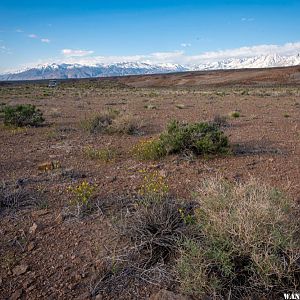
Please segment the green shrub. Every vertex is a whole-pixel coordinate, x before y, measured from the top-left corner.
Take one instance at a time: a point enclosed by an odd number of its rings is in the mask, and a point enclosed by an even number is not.
[[[41,125],[44,121],[43,115],[42,112],[33,105],[29,104],[25,104],[27,105],[5,106],[3,110],[4,116],[4,124],[7,125],[11,125],[19,127],[26,126],[37,126]]]
[[[230,116],[233,118],[239,118],[240,117],[240,113],[238,111],[234,111],[230,113]]]
[[[204,123],[182,124],[177,121],[173,121],[168,124],[167,129],[165,133],[161,134],[160,139],[165,148],[167,153],[179,153],[184,151],[189,150],[193,152],[198,155],[211,154],[224,153],[228,153],[229,147],[228,139],[216,124]]]
[[[134,154],[140,159],[144,160],[153,159],[158,159],[168,154],[179,153],[187,151],[191,151],[197,155],[226,154],[230,152],[228,139],[220,129],[218,125],[214,123],[206,123],[182,124],[174,120],[169,123],[165,132],[160,135],[158,139],[148,140],[143,141],[136,145],[133,150]]]
[[[180,288],[184,293],[198,297],[204,297],[206,293],[206,295],[214,295],[216,290],[217,284],[217,278],[209,278],[208,274],[207,265],[204,252],[202,248],[197,242],[190,238],[186,238],[183,242],[180,250],[180,254],[176,266],[176,272],[180,282]]]

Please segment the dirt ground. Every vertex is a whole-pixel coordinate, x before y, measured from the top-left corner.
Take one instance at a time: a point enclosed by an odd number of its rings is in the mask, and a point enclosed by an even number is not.
[[[31,103],[37,106],[44,114],[46,121],[43,127],[15,129],[2,126],[0,130],[0,181],[18,184],[42,198],[39,204],[16,210],[3,210],[0,216],[0,299],[88,299],[105,258],[122,246],[114,227],[114,216],[96,213],[79,220],[75,219],[62,220],[61,212],[69,205],[70,195],[66,189],[84,179],[97,183],[97,196],[101,198],[118,197],[136,195],[142,183],[143,177],[140,170],[158,170],[164,177],[172,194],[183,199],[190,199],[203,179],[213,176],[222,176],[231,180],[244,181],[252,176],[282,190],[296,201],[300,201],[300,68],[287,68],[261,71],[253,70],[128,77],[123,78],[63,81],[55,88],[47,88],[47,82],[29,82],[0,85],[0,103],[11,104]],[[140,161],[132,155],[132,148],[141,140],[156,136],[163,131],[168,121],[172,119],[188,122],[209,121],[217,115],[228,116],[228,125],[223,129],[232,144],[233,155],[207,158],[173,155],[157,161]],[[97,113],[110,108],[117,109],[139,120],[143,126],[138,135],[102,134],[90,134],[82,128],[81,122]],[[87,146],[98,149],[107,147],[116,151],[117,155],[112,161],[91,160],[85,153]],[[145,290],[138,295],[124,293],[124,298],[140,299],[148,297],[160,287],[145,284]],[[51,161],[59,162],[59,167],[48,171],[40,171],[38,165]],[[241,114],[238,118],[229,117],[234,110]]]

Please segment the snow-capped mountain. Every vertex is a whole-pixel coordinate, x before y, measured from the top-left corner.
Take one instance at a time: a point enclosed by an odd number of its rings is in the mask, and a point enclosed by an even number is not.
[[[57,64],[55,63],[51,64],[39,65],[35,67],[10,73],[0,75],[0,80],[26,80],[49,79],[85,78],[115,76],[132,75],[153,74],[158,73],[177,72],[189,70],[181,65],[173,64],[154,64],[135,62],[123,62],[125,63],[105,64],[82,65],[80,64]]]
[[[0,80],[27,80],[50,79],[84,78],[116,76],[152,74],[189,71],[213,70],[222,69],[262,68],[290,66],[300,65],[300,54],[289,56],[281,56],[277,54],[272,55],[267,55],[243,58],[231,58],[223,60],[190,65],[182,65],[169,63],[161,64],[153,64],[146,62],[127,62],[107,64],[92,64],[88,65],[78,64],[69,64],[65,63],[59,64],[54,63],[41,65],[16,72],[13,72],[0,75]]]
[[[300,65],[300,54],[295,55],[291,56],[281,56],[277,54],[271,55],[264,55],[252,57],[244,58],[232,58],[215,62],[205,63],[194,66],[194,70],[206,70],[227,69],[232,69],[255,68],[261,68],[280,67]]]

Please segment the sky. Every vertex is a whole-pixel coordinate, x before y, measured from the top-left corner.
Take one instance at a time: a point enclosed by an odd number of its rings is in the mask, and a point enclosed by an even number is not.
[[[138,0],[32,0],[0,0],[0,72],[19,69],[45,63],[107,63],[127,61],[143,61],[153,63],[167,63],[194,64],[206,61],[219,60],[231,57],[246,57],[274,53],[289,55],[300,53],[300,0],[216,0],[197,1],[167,0]]]

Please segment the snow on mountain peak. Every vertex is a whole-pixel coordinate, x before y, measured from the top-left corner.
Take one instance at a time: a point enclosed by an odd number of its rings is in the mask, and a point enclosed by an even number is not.
[[[202,62],[198,64],[188,65],[183,65],[172,63],[152,63],[149,61],[128,61],[113,63],[98,63],[94,62],[85,64],[79,63],[69,64],[71,63],[51,63],[41,64],[34,67],[29,67],[25,69],[0,75],[0,80],[19,80],[42,79],[48,79],[55,78],[59,79],[70,78],[82,78],[99,77],[149,74],[175,72],[188,71],[214,70],[219,69],[231,69],[254,68],[260,68],[279,67],[300,65],[300,53],[292,56],[283,56],[275,53],[273,54],[250,57],[236,58],[228,58],[220,61]]]

